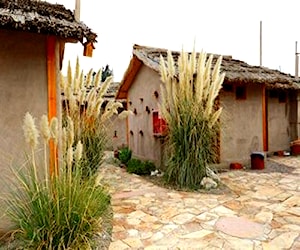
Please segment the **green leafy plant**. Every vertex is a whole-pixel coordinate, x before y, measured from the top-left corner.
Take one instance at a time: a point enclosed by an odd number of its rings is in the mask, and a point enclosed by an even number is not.
[[[151,162],[150,161],[146,161],[144,162],[138,159],[133,158],[128,161],[127,170],[127,172],[132,173],[139,175],[150,175],[151,171],[153,171],[156,169],[155,165]]]
[[[19,171],[14,171],[15,176],[14,189],[11,194],[6,200],[7,207],[7,214],[13,223],[16,230],[14,234],[19,239],[24,249],[89,249],[95,244],[94,237],[96,233],[102,232],[106,228],[101,228],[101,221],[109,214],[108,210],[110,202],[110,197],[104,188],[96,183],[96,176],[91,176],[88,178],[83,178],[84,172],[81,166],[83,149],[82,143],[79,141],[74,146],[74,130],[72,121],[69,120],[62,140],[65,145],[66,151],[60,165],[59,174],[51,174],[51,179],[48,170],[48,161],[37,161],[35,152],[38,144],[39,132],[35,125],[33,117],[27,112],[24,121],[24,132],[26,140],[29,144],[31,149],[31,155],[24,168]],[[59,133],[58,127],[47,123],[45,119],[42,119],[41,126],[41,132],[45,146],[51,140],[57,137]],[[48,159],[47,154],[48,148],[44,147],[44,155]],[[61,140],[55,140],[56,143]]]
[[[152,171],[156,170],[156,168],[155,164],[151,161],[146,161],[143,163],[144,167],[145,170],[147,175],[151,174],[151,170]]]
[[[125,148],[121,148],[118,153],[118,158],[120,161],[122,163],[126,165],[127,165],[129,160],[131,159],[132,155],[132,150],[131,150],[127,147],[123,147]]]
[[[216,60],[211,54],[207,60],[207,54],[202,52],[198,54],[194,51],[190,54],[182,51],[178,59],[178,67],[176,67],[171,52],[168,52],[168,56],[166,61],[161,57],[160,69],[162,84],[162,102],[160,108],[162,114],[168,125],[168,134],[166,140],[166,151],[167,159],[165,176],[168,183],[173,184],[181,188],[185,188],[196,189],[200,187],[201,180],[207,176],[207,172],[208,164],[216,162],[217,156],[216,148],[219,129],[219,119],[222,109],[216,105],[215,101],[222,86],[225,75],[220,73],[221,57]],[[214,67],[212,67],[213,60],[217,61]]]

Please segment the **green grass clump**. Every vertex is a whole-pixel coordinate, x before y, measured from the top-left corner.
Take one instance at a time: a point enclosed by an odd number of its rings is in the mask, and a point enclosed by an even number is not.
[[[95,185],[95,180],[91,178],[82,181],[82,173],[80,167],[76,167],[72,172],[62,171],[59,176],[54,176],[50,183],[36,179],[34,172],[34,166],[31,165],[28,171],[23,171],[16,174],[18,180],[15,184],[16,188],[7,201],[8,209],[8,215],[17,228],[16,235],[22,245],[26,249],[89,249],[95,244],[93,237],[96,233],[106,229],[101,228],[101,220],[107,213],[110,202],[110,197],[104,189],[100,186]]]
[[[92,68],[85,77],[82,71],[80,69],[79,60],[77,59],[76,67],[73,75],[69,62],[67,79],[61,75],[61,87],[63,98],[63,105],[62,109],[63,113],[63,124],[66,125],[71,118],[74,126],[74,142],[75,146],[79,140],[83,145],[83,151],[81,167],[83,168],[83,175],[94,175],[97,171],[102,162],[104,151],[108,143],[107,126],[110,122],[111,117],[118,114],[118,108],[122,107],[122,103],[111,100],[105,100],[105,95],[109,87],[113,80],[112,76],[107,77],[104,82],[101,81],[102,77],[102,70],[99,70],[95,75]],[[125,117],[128,111],[123,111],[121,117]]]
[[[221,56],[217,61],[213,71],[212,66],[213,56],[211,55],[207,60],[207,56],[204,52],[197,55],[194,50],[191,54],[182,52],[178,59],[178,68],[175,67],[174,61],[171,53],[169,51],[167,62],[161,57],[160,71],[163,84],[162,89],[162,102],[160,107],[162,114],[168,126],[168,134],[166,140],[166,151],[167,159],[165,176],[167,182],[181,188],[196,189],[200,187],[201,180],[207,176],[207,170],[208,164],[216,162],[217,155],[216,148],[219,129],[219,119],[222,109],[216,106],[216,99],[221,88],[224,78],[224,74],[220,74]]]
[[[127,165],[129,160],[131,159],[132,155],[132,150],[131,150],[127,147],[125,147],[123,148],[118,151],[118,158],[120,161],[122,163],[126,165]]]
[[[139,175],[150,175],[151,171],[153,171],[156,169],[155,164],[149,161],[142,161],[138,159],[133,158],[128,161],[127,170],[127,172],[132,173]]]
[[[106,234],[106,228],[102,228],[102,220],[111,213],[109,211],[110,205],[110,197],[105,189],[97,183],[97,175],[86,175],[85,169],[81,165],[84,161],[83,155],[86,153],[80,140],[74,145],[74,123],[69,117],[66,126],[59,130],[57,119],[53,118],[49,124],[46,116],[42,116],[40,132],[36,127],[34,119],[28,112],[25,116],[23,127],[25,138],[31,149],[31,154],[23,169],[17,172],[13,170],[15,175],[14,188],[8,198],[5,200],[7,205],[7,214],[16,228],[15,235],[24,249],[91,249],[95,243],[95,235],[102,232]],[[50,151],[47,147],[49,141],[54,143],[54,150],[58,149],[58,142],[62,142],[62,158],[60,162],[51,160],[55,166],[49,164],[48,152]],[[44,142],[43,161],[36,161],[36,155],[37,146],[39,143],[38,137],[42,137]],[[62,131],[62,137],[59,141],[60,131]],[[55,169],[50,172],[49,169]],[[53,153],[56,155],[57,151]]]

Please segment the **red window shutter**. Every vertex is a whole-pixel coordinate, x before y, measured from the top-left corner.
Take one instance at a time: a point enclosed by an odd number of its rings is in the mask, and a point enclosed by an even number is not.
[[[158,111],[153,111],[152,115],[153,119],[153,134],[157,136],[165,135],[167,129],[167,125],[164,119],[160,116]]]

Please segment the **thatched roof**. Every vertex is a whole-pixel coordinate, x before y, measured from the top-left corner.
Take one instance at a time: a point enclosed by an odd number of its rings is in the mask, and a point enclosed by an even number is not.
[[[300,89],[300,81],[293,76],[282,72],[264,67],[256,66],[252,66],[242,61],[234,59],[230,56],[223,56],[221,70],[225,72],[225,83],[246,84],[251,84],[255,83],[260,84],[265,84],[267,88],[288,89]],[[168,50],[164,49],[143,46],[137,45],[133,45],[133,56],[121,82],[121,86],[117,95],[117,98],[121,99],[125,98],[134,78],[142,64],[147,66],[155,71],[159,73],[160,55],[162,55],[166,60]],[[176,65],[180,52],[176,51],[171,51]],[[214,55],[213,66],[219,56],[220,55]]]
[[[52,4],[43,1],[23,0],[0,0],[0,29],[16,30],[21,31],[27,31],[31,32],[57,36],[68,39],[72,39],[83,42],[88,41],[94,42],[97,36],[94,32],[83,23],[75,21],[74,15],[72,11],[67,9],[62,5],[58,4]]]
[[[108,99],[114,99],[118,91],[120,86],[120,82],[112,82],[108,88],[105,94],[104,95],[105,98]]]

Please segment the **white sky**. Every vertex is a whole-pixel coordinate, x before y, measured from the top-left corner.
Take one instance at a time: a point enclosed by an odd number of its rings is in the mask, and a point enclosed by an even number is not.
[[[187,51],[192,50],[195,41],[196,52],[203,50],[209,53],[231,55],[236,59],[242,60],[252,65],[259,65],[259,33],[260,21],[262,21],[263,31],[263,39],[262,62],[264,66],[295,75],[295,41],[299,41],[298,49],[300,53],[300,0],[294,0],[154,0],[81,0],[81,20],[98,34],[98,42],[92,58],[82,57],[83,47],[80,43],[66,45],[63,73],[66,71],[66,65],[70,59],[73,66],[78,55],[80,59],[81,67],[86,71],[92,68],[96,71],[107,64],[114,70],[114,81],[121,81],[131,58],[133,44],[179,50],[183,47]],[[75,7],[75,0],[47,0],[48,2],[63,4],[72,11]]]

